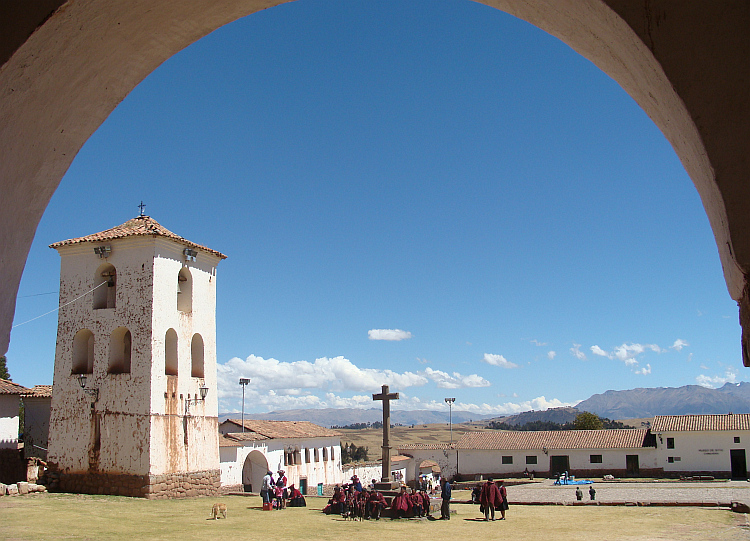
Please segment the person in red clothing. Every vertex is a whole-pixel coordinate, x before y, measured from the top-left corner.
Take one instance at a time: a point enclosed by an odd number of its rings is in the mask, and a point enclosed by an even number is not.
[[[382,493],[373,489],[369,494],[368,498],[367,507],[367,516],[375,519],[379,520],[383,509],[388,505]]]
[[[422,506],[423,516],[430,517],[430,498],[426,490],[422,490],[418,493],[421,498],[421,502]]]
[[[499,507],[502,515],[500,520],[505,520],[505,513],[509,506],[508,507],[507,491],[502,480],[501,479],[499,490],[501,497],[501,502]]]
[[[495,508],[500,506],[502,503],[502,498],[500,490],[491,477],[489,477],[486,483],[482,487],[480,498],[480,503],[485,515],[485,521],[489,520],[490,512],[493,522],[495,519]]]
[[[421,495],[418,493],[416,488],[412,488],[411,494],[409,494],[410,500],[411,500],[412,516],[417,517],[421,517],[423,514],[423,508]]]
[[[394,497],[391,506],[393,514],[392,518],[403,518],[407,516],[411,510],[411,499],[410,495],[406,493],[406,487],[402,486],[399,494]]]

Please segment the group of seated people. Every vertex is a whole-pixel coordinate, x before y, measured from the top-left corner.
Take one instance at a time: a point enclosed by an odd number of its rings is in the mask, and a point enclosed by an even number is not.
[[[429,516],[430,510],[430,499],[425,490],[412,489],[410,494],[403,485],[400,492],[393,498],[389,506],[383,494],[375,489],[370,490],[364,489],[358,479],[354,476],[351,484],[346,484],[342,487],[336,485],[332,497],[322,512],[329,514],[340,514],[345,517],[358,517],[379,520],[385,509],[391,508],[392,518],[415,517]]]

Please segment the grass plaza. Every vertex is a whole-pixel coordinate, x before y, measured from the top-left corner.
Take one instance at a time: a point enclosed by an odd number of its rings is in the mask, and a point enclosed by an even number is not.
[[[107,539],[126,538],[132,541],[158,539],[269,539],[280,540],[309,538],[331,540],[355,538],[360,541],[379,540],[385,537],[407,538],[413,541],[432,539],[468,539],[486,535],[520,541],[537,539],[600,540],[649,540],[653,539],[706,540],[733,540],[750,539],[750,526],[747,515],[734,513],[722,508],[678,507],[532,505],[511,505],[505,521],[483,522],[477,505],[453,503],[451,521],[419,519],[352,521],[321,513],[327,498],[307,497],[307,507],[267,512],[261,511],[261,499],[256,496],[231,496],[161,500],[149,500],[125,497],[66,494],[36,494],[24,497],[0,498],[0,538],[24,540],[60,539]],[[211,508],[215,502],[226,503],[228,511],[227,519],[211,520]],[[456,491],[453,498],[464,501],[469,496],[467,491]]]

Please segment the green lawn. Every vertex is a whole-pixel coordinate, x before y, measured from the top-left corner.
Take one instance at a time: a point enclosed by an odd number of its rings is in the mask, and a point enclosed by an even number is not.
[[[355,536],[357,541],[380,541],[385,536],[416,541],[447,539],[465,540],[481,534],[518,541],[535,539],[554,540],[560,539],[593,541],[662,539],[711,540],[735,540],[750,539],[747,517],[724,510],[693,508],[523,506],[512,506],[506,521],[480,522],[476,506],[453,504],[455,512],[451,521],[405,520],[389,520],[353,522],[322,514],[320,510],[325,499],[308,498],[308,507],[266,512],[260,510],[260,498],[235,496],[153,501],[121,497],[60,494],[36,494],[20,497],[0,497],[0,539],[116,539],[131,541],[146,539],[220,540],[244,539],[270,541],[293,539],[345,540]],[[228,519],[209,519],[212,505],[218,501],[228,504]]]

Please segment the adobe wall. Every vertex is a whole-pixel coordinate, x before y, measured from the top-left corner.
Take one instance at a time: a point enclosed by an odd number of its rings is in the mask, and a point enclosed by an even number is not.
[[[134,475],[99,473],[62,473],[51,471],[47,474],[49,490],[74,493],[115,495],[153,499],[159,499],[204,496],[214,496],[221,493],[220,470],[208,470],[206,471],[157,475]]]

